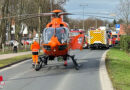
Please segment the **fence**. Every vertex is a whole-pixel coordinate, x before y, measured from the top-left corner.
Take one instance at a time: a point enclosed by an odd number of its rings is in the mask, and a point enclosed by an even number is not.
[[[0,48],[0,54],[2,54],[13,53],[13,46],[11,45],[4,45],[3,43],[2,48],[1,50]],[[30,51],[30,45],[19,45],[18,48],[18,52]]]

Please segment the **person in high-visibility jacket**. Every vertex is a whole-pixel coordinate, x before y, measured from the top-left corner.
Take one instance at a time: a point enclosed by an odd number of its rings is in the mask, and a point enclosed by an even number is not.
[[[40,48],[40,45],[39,44],[35,39],[31,45],[31,48],[30,49],[32,50],[32,54],[33,64],[38,64],[38,52]]]

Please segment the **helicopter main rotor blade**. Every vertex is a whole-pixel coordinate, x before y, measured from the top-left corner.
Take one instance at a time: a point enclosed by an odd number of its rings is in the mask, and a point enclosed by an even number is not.
[[[51,16],[55,14],[53,13],[41,13],[39,14],[26,14],[14,16],[4,17],[0,18],[0,20],[4,19],[17,18],[21,18],[28,17],[25,19],[29,18],[27,19],[32,18],[44,16]]]
[[[51,16],[56,14],[54,13],[41,13],[37,15],[46,16]]]
[[[24,14],[22,15],[12,16],[4,17],[0,18],[0,20],[5,19],[14,18],[18,18],[30,16],[33,16],[35,14]]]
[[[61,12],[60,14],[59,12],[59,16],[64,15],[73,15],[75,14],[65,12]]]
[[[20,19],[18,20],[25,20],[33,18],[41,17],[46,16],[51,16],[56,14],[54,13],[42,13],[38,14],[36,16],[36,14],[31,16]]]

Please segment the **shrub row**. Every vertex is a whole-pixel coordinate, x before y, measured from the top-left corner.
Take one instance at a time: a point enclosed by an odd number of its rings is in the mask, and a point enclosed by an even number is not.
[[[122,35],[120,39],[120,45],[121,49],[125,50],[126,52],[130,53],[130,35]]]

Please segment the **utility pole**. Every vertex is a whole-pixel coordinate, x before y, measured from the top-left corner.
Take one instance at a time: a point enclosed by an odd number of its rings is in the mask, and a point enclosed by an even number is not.
[[[96,20],[95,26],[97,30],[97,17],[95,17],[95,22]]]
[[[52,0],[50,0],[50,6],[51,12],[53,8],[52,5]]]
[[[40,29],[41,25],[41,21],[39,16],[39,26],[38,27],[39,31],[38,29],[39,39],[39,45],[40,43],[40,37],[41,39],[40,35],[41,37],[40,31],[41,27]],[[41,9],[39,5],[39,10],[38,14],[40,14],[40,9]]]
[[[84,18],[84,14],[85,6],[89,6],[86,4],[80,4],[81,7],[83,7],[83,30],[85,30]]]

